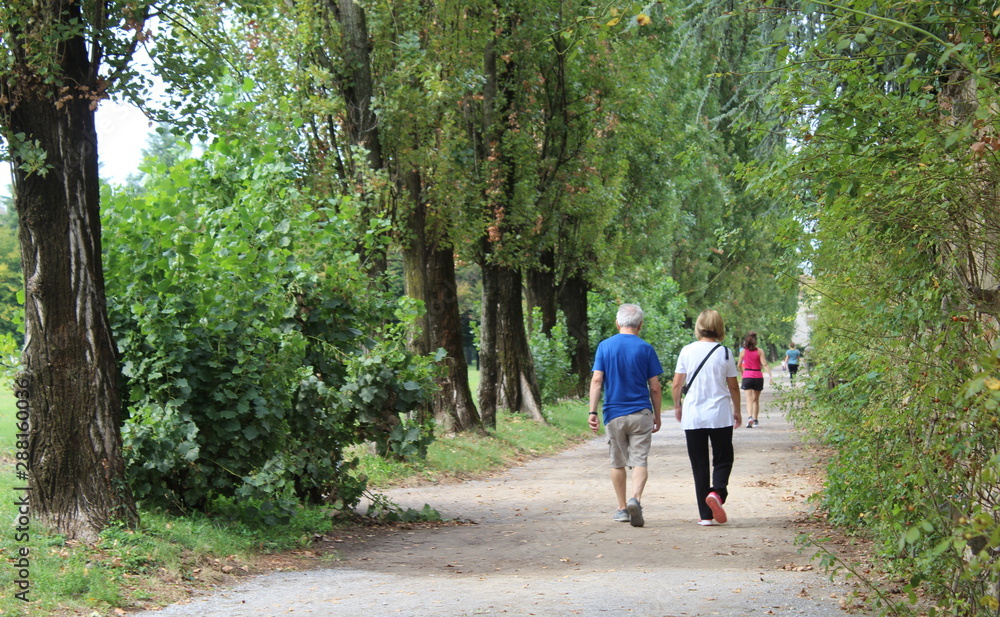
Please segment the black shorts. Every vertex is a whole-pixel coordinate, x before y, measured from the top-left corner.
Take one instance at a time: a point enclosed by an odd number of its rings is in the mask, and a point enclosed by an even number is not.
[[[743,377],[741,387],[742,390],[751,390],[762,391],[764,388],[764,378],[762,377],[757,378],[751,377]]]
[[[798,369],[798,364],[792,364],[790,363],[786,366],[788,366],[788,372],[792,375],[796,374]]]

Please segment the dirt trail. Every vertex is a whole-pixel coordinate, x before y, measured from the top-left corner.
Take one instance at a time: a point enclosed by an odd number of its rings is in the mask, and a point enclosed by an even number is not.
[[[772,401],[770,387],[763,393],[761,427],[735,431],[736,460],[727,507],[730,523],[715,527],[698,526],[693,485],[681,430],[671,413],[664,413],[664,429],[655,435],[649,464],[650,478],[643,499],[645,526],[641,528],[611,521],[614,505],[603,436],[557,456],[537,460],[486,480],[388,491],[389,498],[405,508],[430,504],[444,516],[475,523],[437,528],[371,532],[365,540],[339,542],[340,560],[325,569],[260,576],[236,587],[155,612],[140,613],[143,617],[308,615],[318,617],[347,615],[390,616],[542,615],[547,616],[621,614],[662,617],[719,615],[738,617],[764,615],[843,616],[841,601],[854,587],[805,568],[812,562],[793,543],[809,508],[806,498],[815,491],[816,458],[801,443]]]

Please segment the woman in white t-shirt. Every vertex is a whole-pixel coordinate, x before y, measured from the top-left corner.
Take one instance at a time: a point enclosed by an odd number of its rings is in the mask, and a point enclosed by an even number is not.
[[[720,344],[725,336],[724,322],[716,310],[705,310],[697,318],[695,329],[697,341],[684,347],[679,354],[672,386],[675,414],[685,433],[689,458],[691,462],[701,525],[715,525],[727,522],[727,516],[723,507],[728,494],[727,487],[734,460],[734,453],[732,441],[733,430],[741,426],[740,394],[735,361],[727,347]]]

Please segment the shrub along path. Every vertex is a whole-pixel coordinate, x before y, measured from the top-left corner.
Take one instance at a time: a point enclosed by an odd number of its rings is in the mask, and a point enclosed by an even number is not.
[[[743,617],[761,615],[843,616],[856,587],[839,579],[831,582],[795,544],[797,534],[817,528],[806,499],[818,488],[817,455],[804,446],[773,403],[771,387],[763,393],[761,427],[735,431],[736,460],[727,507],[730,523],[714,527],[699,527],[683,434],[670,409],[664,412],[664,428],[654,436],[649,480],[643,501],[646,526],[638,528],[611,520],[615,504],[608,474],[603,436],[556,456],[539,459],[491,478],[454,484],[391,490],[386,494],[400,506],[421,509],[426,502],[449,518],[465,520],[470,524],[372,530],[361,536],[333,542],[339,558],[327,568],[260,576],[231,589],[143,615],[148,617],[298,615],[318,617],[361,614],[366,616],[569,615],[629,614],[646,616],[717,615]]]

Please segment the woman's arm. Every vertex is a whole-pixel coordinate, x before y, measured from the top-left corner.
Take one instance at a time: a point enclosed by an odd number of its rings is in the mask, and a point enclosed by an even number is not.
[[[760,352],[760,358],[762,370],[766,370],[769,378],[773,378],[770,367],[763,352]]]
[[[674,403],[675,415],[677,421],[680,422],[682,417],[682,389],[686,381],[686,374],[675,373],[672,384],[672,388],[671,391]]]

